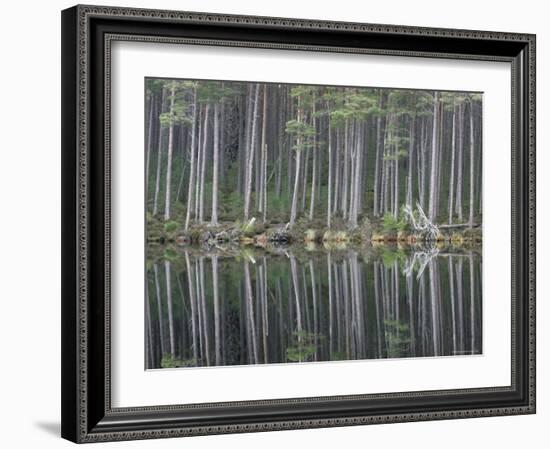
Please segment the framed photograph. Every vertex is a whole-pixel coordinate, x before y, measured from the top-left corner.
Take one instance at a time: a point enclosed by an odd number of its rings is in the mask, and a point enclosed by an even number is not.
[[[535,413],[535,35],[522,34],[91,6],[78,6],[62,11],[62,436],[77,443]]]

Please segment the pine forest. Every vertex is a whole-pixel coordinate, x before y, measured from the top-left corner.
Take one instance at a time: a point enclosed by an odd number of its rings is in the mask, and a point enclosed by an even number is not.
[[[482,93],[225,81],[146,78],[144,119],[146,246],[146,368],[167,368],[481,354],[483,170],[482,145]]]

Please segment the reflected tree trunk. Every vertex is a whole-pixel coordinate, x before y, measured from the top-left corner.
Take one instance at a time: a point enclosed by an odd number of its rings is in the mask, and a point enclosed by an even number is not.
[[[159,319],[159,331],[160,345],[161,359],[163,355],[164,357],[165,351],[164,326],[164,321],[162,307],[162,301],[161,297],[159,277],[157,264],[153,264],[155,283],[157,303],[157,311]]]
[[[170,261],[166,260],[164,263],[165,269],[166,288],[167,294],[168,312],[169,330],[169,334],[170,352],[172,359],[176,359],[175,338],[174,326],[173,309],[173,303],[171,283],[171,270]]]
[[[213,255],[211,259],[212,267],[213,296],[214,314],[214,328],[215,350],[215,365],[218,366],[221,364],[221,344],[220,315],[219,287],[218,276],[218,255]]]
[[[252,363],[257,364],[259,360],[257,342],[255,321],[254,316],[254,312],[253,299],[251,278],[250,273],[249,263],[247,260],[244,264],[245,284],[246,295],[247,305],[247,312],[248,332],[251,344],[252,344]]]

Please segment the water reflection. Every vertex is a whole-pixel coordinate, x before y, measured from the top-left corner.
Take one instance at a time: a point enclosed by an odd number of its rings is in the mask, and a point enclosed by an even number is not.
[[[481,255],[474,253],[408,252],[397,248],[377,250],[357,248],[330,251],[289,247],[269,250],[247,250],[227,248],[170,250],[148,262],[146,318],[146,363],[148,368],[233,365],[459,355],[481,353],[482,317]]]

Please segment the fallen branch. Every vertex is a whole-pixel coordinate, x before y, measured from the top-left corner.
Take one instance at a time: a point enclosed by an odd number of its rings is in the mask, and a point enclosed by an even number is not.
[[[468,223],[462,223],[458,224],[445,224],[439,225],[439,228],[442,229],[458,228],[463,227],[470,227],[470,224]],[[473,224],[472,226],[473,228],[478,227],[481,225]]]

